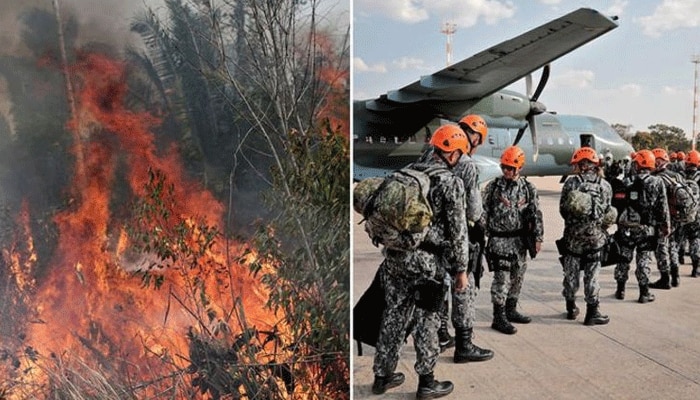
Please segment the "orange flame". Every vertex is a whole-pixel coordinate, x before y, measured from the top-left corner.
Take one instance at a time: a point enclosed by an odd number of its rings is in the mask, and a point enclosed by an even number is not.
[[[83,54],[72,69],[80,88],[77,92],[78,111],[68,123],[69,128],[77,131],[83,142],[85,169],[74,171],[73,200],[69,208],[53,217],[59,233],[58,245],[45,278],[37,285],[33,279],[35,262],[30,230],[24,231],[28,241],[23,259],[8,251],[13,275],[22,290],[35,292],[33,303],[41,322],[29,325],[27,340],[42,355],[78,354],[97,361],[102,367],[147,371],[155,365],[152,361],[166,358],[180,368],[185,368],[188,350],[187,329],[197,325],[197,301],[187,302],[187,297],[194,293],[193,282],[203,285],[199,292],[209,295],[212,324],[229,323],[239,297],[248,321],[259,328],[270,329],[278,318],[264,307],[267,295],[262,288],[248,273],[245,262],[232,262],[226,254],[243,254],[243,244],[216,242],[207,252],[199,269],[166,269],[162,271],[166,283],[158,290],[143,288],[139,279],[130,274],[148,260],[146,255],[134,258],[127,255],[132,246],[117,215],[124,206],[113,189],[120,179],[126,179],[132,194],[143,196],[151,169],[163,171],[174,188],[172,207],[196,236],[196,220],[211,225],[221,225],[224,208],[211,194],[186,177],[173,146],[163,155],[158,154],[151,131],[160,121],[149,114],[129,111],[122,105],[126,89],[124,64],[96,54]],[[22,217],[28,227],[29,214],[24,210]]]

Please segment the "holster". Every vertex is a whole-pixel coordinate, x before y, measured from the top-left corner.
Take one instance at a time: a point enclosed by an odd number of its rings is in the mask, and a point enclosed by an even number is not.
[[[499,271],[510,271],[513,264],[517,262],[517,255],[513,254],[505,256],[503,255],[499,255],[487,250],[486,256],[488,267],[490,272]]]
[[[473,273],[476,287],[480,287],[480,280],[483,275],[484,270],[483,265],[484,252],[482,244],[469,242],[469,252],[468,273]]]
[[[416,307],[423,309],[430,312],[438,312],[441,308],[447,292],[448,287],[443,282],[433,279],[426,279],[418,282],[414,287],[414,298]]]
[[[476,287],[480,289],[480,280],[483,275],[484,268],[483,263],[484,255],[486,244],[485,232],[482,226],[478,224],[470,225],[468,234],[469,240],[469,255],[468,272],[473,273]]]

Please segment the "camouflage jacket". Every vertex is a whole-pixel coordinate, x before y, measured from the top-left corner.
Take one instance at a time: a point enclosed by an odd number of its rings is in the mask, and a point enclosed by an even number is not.
[[[641,179],[642,185],[642,192],[638,199],[626,199],[618,220],[618,229],[622,230],[624,234],[634,237],[639,237],[655,235],[659,229],[670,230],[670,218],[665,185],[661,178],[651,175],[648,170],[643,170],[628,184],[628,188],[632,186],[636,179]],[[633,206],[633,202],[638,202],[635,205],[637,212],[645,214],[640,219],[639,223],[627,220],[630,212],[629,208]]]
[[[652,173],[652,175],[660,178],[665,186],[667,198],[672,190],[673,182],[677,182],[685,180],[685,174],[676,171],[668,168],[669,163],[667,166]],[[680,226],[679,222],[675,221],[671,217],[671,225],[674,230]],[[671,199],[667,199],[667,201]]]
[[[478,166],[469,155],[463,154],[452,172],[457,176],[462,179],[465,188],[466,216],[468,221],[476,222],[481,219],[484,212],[481,195],[478,184],[479,174]]]
[[[528,234],[535,237],[535,241],[543,242],[543,220],[536,188],[533,184],[522,177],[512,181],[499,176],[488,183],[484,191],[483,201],[485,214],[484,220],[487,231],[492,236],[501,233],[511,233],[526,230],[531,230]],[[534,216],[534,227],[526,227],[523,222],[528,213]]]
[[[453,174],[440,174],[431,185],[429,196],[429,201],[432,207],[434,216],[425,238],[424,242],[440,249],[437,260],[430,260],[427,252],[420,250],[416,251],[422,260],[413,260],[414,268],[424,270],[436,267],[425,264],[431,262],[439,262],[446,263],[442,266],[453,273],[467,270],[468,260],[468,243],[467,222],[464,205],[465,199],[464,185],[461,179]],[[433,158],[432,162],[445,164],[441,160]]]
[[[456,165],[452,168],[452,172],[457,176],[462,179],[465,191],[465,197],[466,217],[468,221],[475,222],[480,220],[483,214],[483,208],[481,195],[478,184],[479,174],[478,166],[469,155],[463,154]],[[431,146],[421,157],[419,162],[431,163],[438,162],[433,156],[434,152]]]
[[[585,173],[569,176],[563,186],[561,193],[559,208],[560,213],[564,220],[564,231],[563,236],[564,244],[568,250],[576,254],[585,254],[601,248],[605,244],[607,237],[607,226],[603,226],[603,218],[594,218],[580,217],[571,211],[572,205],[572,193],[584,182],[593,182],[597,181],[601,187],[601,198],[597,200],[602,203],[605,214],[609,213],[611,209],[612,190],[610,184],[605,180],[598,176],[593,170]]]
[[[689,236],[694,238],[700,236],[700,214],[699,212],[696,221],[690,223],[685,225],[685,230],[689,235]],[[685,172],[686,179],[691,179],[696,181],[700,186],[700,170],[694,167],[688,167]]]

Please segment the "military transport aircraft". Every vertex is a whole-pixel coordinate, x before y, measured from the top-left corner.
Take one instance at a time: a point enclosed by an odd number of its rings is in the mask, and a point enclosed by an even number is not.
[[[355,181],[372,176],[383,176],[416,160],[423,150],[433,129],[446,121],[457,121],[464,115],[473,113],[483,116],[490,128],[486,142],[480,146],[474,158],[481,171],[480,180],[484,182],[500,174],[499,157],[504,148],[517,143],[528,156],[523,175],[566,175],[570,170],[569,161],[574,149],[584,145],[592,146],[600,153],[610,152],[616,160],[628,156],[634,149],[605,122],[593,117],[554,114],[546,112],[546,108],[538,99],[547,82],[552,61],[617,27],[616,17],[607,17],[592,9],[581,8],[434,73],[398,90],[392,91],[370,100],[357,100],[353,102],[353,172]],[[527,95],[502,89],[525,76]],[[542,67],[541,80],[533,92],[531,73]],[[531,133],[523,140],[526,131]]]

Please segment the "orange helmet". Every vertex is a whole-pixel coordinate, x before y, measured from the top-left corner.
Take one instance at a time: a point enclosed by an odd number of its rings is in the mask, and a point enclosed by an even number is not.
[[[525,163],[525,155],[522,149],[516,146],[507,147],[501,155],[500,162],[501,164],[519,169],[523,167]]]
[[[669,155],[668,155],[667,151],[661,148],[656,148],[652,150],[652,152],[654,156],[657,160],[660,159],[666,161],[670,161]]]
[[[686,165],[692,165],[698,167],[700,166],[700,152],[696,150],[691,150],[688,154],[685,160]]]
[[[468,141],[466,135],[462,129],[455,125],[442,125],[434,133],[431,138],[430,144],[444,152],[451,152],[457,150],[461,150],[463,154],[468,153]]]
[[[482,144],[486,137],[488,132],[488,128],[486,123],[484,119],[478,115],[474,114],[469,115],[465,116],[459,121],[459,125],[461,128],[466,130],[467,128],[474,132],[479,133],[480,137],[478,144]]]
[[[686,155],[683,151],[679,151],[675,154],[677,154],[677,159],[678,161],[682,161],[686,159]]]
[[[676,152],[671,152],[669,155],[670,161],[674,161],[678,159],[678,153]]]
[[[570,164],[577,164],[583,160],[588,160],[597,165],[600,161],[598,155],[594,149],[590,147],[581,147],[574,152]]]
[[[638,151],[632,161],[640,168],[647,169],[655,169],[655,156],[653,152],[649,150],[645,149]]]

